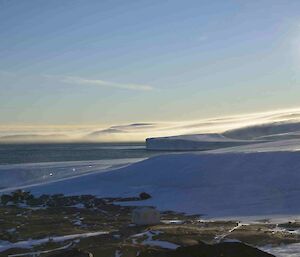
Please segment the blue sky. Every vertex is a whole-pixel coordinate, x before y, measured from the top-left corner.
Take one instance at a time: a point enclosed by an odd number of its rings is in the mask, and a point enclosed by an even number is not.
[[[0,124],[39,125],[68,125],[113,124],[147,121],[171,121],[186,120],[295,107],[299,106],[300,86],[300,2],[296,0],[245,1],[241,0],[215,1],[145,1],[141,0],[119,1],[34,1],[0,0]]]

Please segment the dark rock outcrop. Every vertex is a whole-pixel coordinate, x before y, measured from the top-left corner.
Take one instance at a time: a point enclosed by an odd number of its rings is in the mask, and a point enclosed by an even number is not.
[[[140,199],[142,200],[146,200],[152,197],[151,196],[151,195],[145,192],[143,192],[139,194]]]
[[[69,250],[67,250],[54,254],[48,256],[50,257],[93,257],[93,254],[86,251],[85,251],[78,249],[73,249]]]

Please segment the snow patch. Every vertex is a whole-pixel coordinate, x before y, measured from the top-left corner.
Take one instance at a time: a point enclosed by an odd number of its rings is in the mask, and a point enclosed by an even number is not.
[[[162,233],[159,231],[145,231],[147,232],[140,233],[133,236],[132,236],[134,245],[135,244],[137,244],[136,238],[142,237],[146,237],[146,239],[141,242],[141,244],[150,246],[154,246],[167,249],[171,249],[174,250],[181,246],[167,241],[155,240],[154,241],[153,237],[158,235]]]
[[[261,247],[260,249],[264,251],[274,255],[277,257],[299,257],[300,249],[300,243],[293,243],[295,244],[282,245],[274,247],[270,246]]]
[[[12,248],[32,248],[32,247],[50,242],[54,242],[57,243],[80,238],[84,238],[96,236],[101,235],[109,234],[109,232],[104,231],[100,231],[98,232],[94,232],[78,234],[75,234],[63,236],[50,237],[41,239],[33,240],[21,241],[14,243],[12,243],[8,241],[4,241],[0,240],[0,252],[2,252]]]

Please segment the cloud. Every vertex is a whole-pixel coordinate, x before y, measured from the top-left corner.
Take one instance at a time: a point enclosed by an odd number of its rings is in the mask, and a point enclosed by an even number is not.
[[[89,79],[80,77],[66,76],[58,76],[46,75],[46,77],[51,78],[58,78],[61,82],[71,84],[87,85],[91,85],[110,88],[114,88],[126,90],[141,91],[150,91],[154,89],[152,86],[139,84],[125,83],[119,83],[97,79]]]
[[[18,142],[17,141],[51,141],[81,142],[83,141],[98,142],[116,142],[143,141],[149,137],[159,137],[192,134],[219,133],[223,133],[226,131],[234,130],[251,132],[251,135],[260,131],[270,130],[273,134],[274,129],[277,134],[276,139],[289,138],[291,136],[299,138],[300,132],[300,108],[293,109],[277,110],[266,112],[243,114],[186,121],[160,121],[148,122],[144,120],[133,123],[125,124],[86,125],[82,124],[74,125],[10,125],[0,124],[0,143],[3,136],[2,140]],[[280,129],[284,129],[293,132],[287,135],[284,131],[280,134]],[[244,133],[243,136],[249,136],[249,134]],[[231,133],[238,134],[234,131]]]

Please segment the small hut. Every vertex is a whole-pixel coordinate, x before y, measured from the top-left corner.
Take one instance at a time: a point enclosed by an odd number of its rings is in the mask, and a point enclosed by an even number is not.
[[[133,210],[132,217],[132,222],[137,225],[152,225],[159,224],[160,222],[160,215],[159,211],[152,207],[142,207],[140,208],[135,208],[137,209]]]

